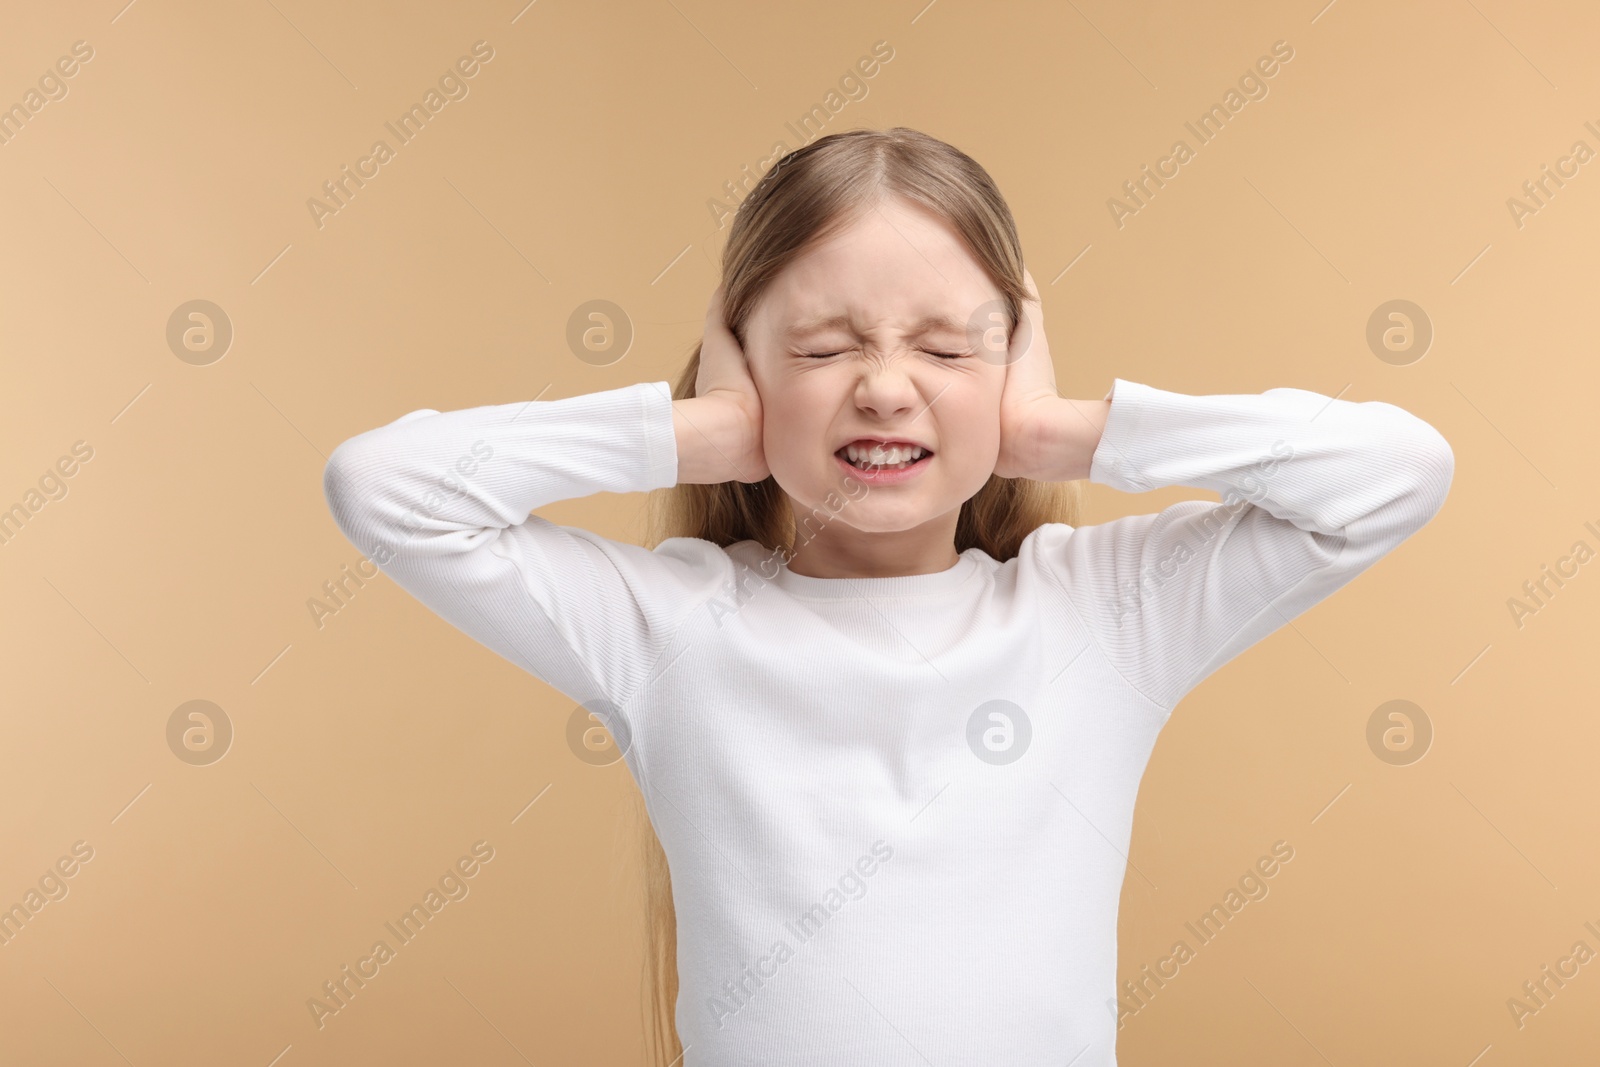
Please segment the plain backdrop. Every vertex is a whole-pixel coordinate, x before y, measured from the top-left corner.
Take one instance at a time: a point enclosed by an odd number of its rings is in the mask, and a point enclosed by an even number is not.
[[[410,411],[559,397],[676,376],[698,334],[736,194],[808,112],[816,132],[907,125],[950,141],[988,168],[1015,210],[1065,395],[1101,399],[1116,376],[1193,394],[1299,388],[1404,406],[1447,436],[1458,460],[1451,498],[1434,522],[1348,587],[1217,672],[1176,708],[1144,776],[1119,920],[1120,978],[1137,979],[1183,939],[1195,955],[1123,1020],[1122,1064],[1555,1065],[1594,1055],[1600,962],[1586,962],[1538,1006],[1523,991],[1600,928],[1594,636],[1600,515],[1593,447],[1600,18],[1590,4],[1460,0],[1407,3],[815,3],[761,6],[718,0],[422,4],[98,0],[94,4],[12,6],[0,42],[0,106],[22,105],[0,148],[5,240],[0,258],[0,508],[24,508],[0,548],[0,907],[56,892],[0,950],[0,1060],[8,1064],[629,1064],[641,1055],[639,885],[624,817],[633,785],[622,763],[585,763],[567,742],[572,702],[453,629],[381,576],[336,603],[323,589],[363,563],[328,515],[320,477],[334,446]],[[456,899],[319,1028],[307,1005],[480,840],[494,850]],[[568,343],[569,319],[592,299],[615,303],[633,335],[625,353],[581,359]],[[1187,930],[1281,840],[1295,853],[1209,944]],[[233,732],[220,761],[183,760],[168,723],[190,700],[217,707]],[[1367,725],[1392,700],[1410,701],[1433,734],[1421,759],[1380,759]],[[641,496],[566,501],[542,514],[628,540],[642,537]],[[482,41],[493,53],[408,142],[387,129]],[[1394,300],[1410,301],[1432,327],[1427,351],[1373,349],[1368,321]],[[1135,497],[1093,486],[1085,523],[1211,495],[1178,487]],[[1181,141],[1193,155],[1137,205],[1123,190]],[[1233,110],[1225,101],[1278,41],[1293,54]],[[364,164],[370,176],[336,206],[323,186]],[[1229,120],[1207,143],[1187,129],[1216,104]],[[880,41],[893,53],[870,77],[847,77]],[[1570,576],[1514,612],[1548,565]],[[168,341],[175,313],[196,349]]]

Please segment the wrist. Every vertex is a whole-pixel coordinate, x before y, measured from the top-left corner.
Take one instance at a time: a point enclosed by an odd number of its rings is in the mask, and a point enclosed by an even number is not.
[[[1034,480],[1052,482],[1087,479],[1109,414],[1110,400],[1085,401],[1052,396],[1041,401],[1039,416],[1034,420],[1031,451],[1033,472],[1027,476]]]
[[[743,480],[753,462],[750,457],[749,417],[736,402],[726,397],[712,394],[673,401],[673,421],[677,448],[679,484],[712,484]]]

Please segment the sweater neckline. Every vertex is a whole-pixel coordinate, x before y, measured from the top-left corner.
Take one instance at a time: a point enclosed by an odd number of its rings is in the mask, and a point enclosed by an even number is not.
[[[956,563],[943,571],[911,575],[858,578],[822,578],[794,573],[785,563],[772,580],[775,585],[793,595],[810,598],[831,599],[919,596],[945,593],[959,586],[979,571],[979,565],[972,549],[960,555]]]

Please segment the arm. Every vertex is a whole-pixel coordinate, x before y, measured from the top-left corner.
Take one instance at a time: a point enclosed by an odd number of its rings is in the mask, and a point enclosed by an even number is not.
[[[1274,388],[1260,394],[1191,396],[1119,379],[1114,383],[1102,434],[1085,436],[1081,410],[1058,409],[1062,434],[1092,441],[1089,479],[1131,493],[1180,484],[1216,491],[1223,502],[1182,501],[1161,511],[1081,528],[1055,527],[1041,540],[1042,565],[1057,576],[1077,610],[1089,621],[1106,655],[1133,686],[1168,712],[1181,697],[1224,663],[1336,591],[1427,523],[1443,505],[1453,476],[1454,455],[1447,441],[1428,423],[1389,403],[1343,401],[1295,388]]]
[[[323,474],[326,500],[340,531],[398,584],[458,629],[583,704],[602,698],[621,708],[645,682],[682,620],[724,581],[725,556],[717,546],[691,539],[671,539],[654,552],[530,515],[536,507],[601,491],[634,492],[675,485],[678,468],[675,409],[665,382],[651,382],[559,400],[492,405],[446,412],[423,409],[345,441],[334,450]]]
[[[724,323],[721,287],[708,304],[695,397],[674,401],[666,382],[651,382],[562,400],[494,405],[448,412],[422,409],[340,444],[324,471],[324,494],[340,530],[401,586],[463,632],[581,703],[628,716],[627,704],[652,675],[684,619],[731,580],[731,564],[722,548],[697,538],[670,538],[652,551],[529,515],[538,506],[600,492],[643,491],[686,483],[760,480],[768,476],[761,444],[760,402],[736,339]]]

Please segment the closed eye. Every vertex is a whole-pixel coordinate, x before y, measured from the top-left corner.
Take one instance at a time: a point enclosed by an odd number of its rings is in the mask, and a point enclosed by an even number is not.
[[[965,353],[949,353],[923,349],[928,354],[944,359],[955,359],[964,358]],[[841,354],[840,352],[822,352],[818,353],[802,353],[803,358],[825,358]]]

